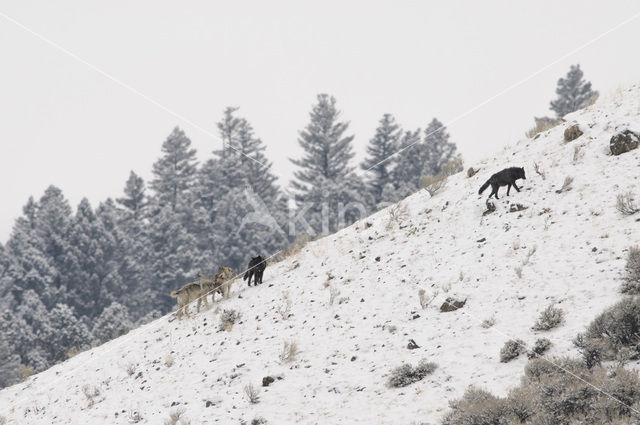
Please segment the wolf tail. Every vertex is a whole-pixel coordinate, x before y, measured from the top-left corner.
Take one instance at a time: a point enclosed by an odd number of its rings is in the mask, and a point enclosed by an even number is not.
[[[172,291],[170,295],[170,296],[175,298],[176,296],[177,298],[177,291]]]
[[[247,280],[249,276],[249,270],[247,270],[244,275],[243,278],[243,280]]]
[[[483,191],[487,189],[487,188],[490,184],[490,180],[487,180],[480,188],[478,194],[482,194]]]

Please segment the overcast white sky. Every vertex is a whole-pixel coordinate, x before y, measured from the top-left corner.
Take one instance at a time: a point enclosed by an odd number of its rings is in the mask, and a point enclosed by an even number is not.
[[[1,12],[214,134],[224,107],[237,105],[267,146],[267,154],[284,186],[294,170],[287,158],[300,156],[296,134],[305,126],[316,94],[324,92],[334,95],[345,119],[350,121],[359,161],[381,115],[392,112],[404,128],[425,127],[434,116],[446,123],[640,12],[640,3],[633,1],[546,1],[524,2],[502,1],[414,2],[392,1],[253,2],[235,1],[151,1],[72,1],[0,1]],[[176,124],[183,127],[203,161],[221,142],[121,86],[0,16],[0,203],[0,242],[4,243],[30,194],[38,199],[50,183],[60,187],[74,208],[85,195],[94,206],[108,197],[119,197],[131,169],[149,181],[152,163],[160,156],[160,145]],[[533,116],[551,115],[547,104],[554,96],[556,82],[573,63],[580,63],[586,77],[605,97],[620,87],[638,82],[640,75],[640,17],[551,67],[449,126],[448,131],[468,164],[517,139],[533,124]]]

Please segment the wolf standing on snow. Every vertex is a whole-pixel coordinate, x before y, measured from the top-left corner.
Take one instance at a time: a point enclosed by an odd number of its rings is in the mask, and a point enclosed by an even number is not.
[[[481,194],[490,184],[493,190],[489,196],[490,199],[494,194],[496,199],[498,199],[498,187],[507,185],[507,196],[508,196],[512,185],[519,193],[520,189],[515,182],[518,179],[526,179],[524,168],[520,167],[510,167],[492,175],[480,188],[478,193]]]
[[[197,300],[197,312],[199,312],[202,301],[208,310],[209,306],[207,300],[208,294],[213,293],[213,302],[215,299],[215,292],[220,293],[224,298],[228,297],[230,282],[226,282],[234,276],[232,271],[229,267],[220,266],[217,274],[212,278],[199,274],[199,281],[189,283],[177,290],[170,293],[171,297],[177,298],[178,305],[177,316],[179,320],[184,313],[189,318],[188,304]]]
[[[262,284],[262,279],[264,271],[266,268],[266,261],[260,255],[256,257],[252,257],[247,268],[247,270],[244,275],[243,280],[248,280],[248,286],[251,286],[251,279],[254,275],[254,286],[257,286],[257,284]]]

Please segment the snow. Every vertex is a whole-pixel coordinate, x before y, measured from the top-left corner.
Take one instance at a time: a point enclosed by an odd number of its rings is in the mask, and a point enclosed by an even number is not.
[[[598,313],[621,298],[618,289],[628,247],[640,241],[638,216],[622,216],[615,207],[617,193],[640,193],[639,167],[640,149],[618,156],[610,156],[607,143],[615,132],[625,128],[640,129],[640,90],[636,85],[623,93],[565,117],[567,122],[540,134],[537,139],[523,139],[473,166],[481,172],[468,179],[465,172],[449,177],[446,187],[432,197],[424,190],[412,195],[395,207],[406,212],[396,223],[387,208],[332,235],[307,244],[301,251],[266,269],[262,286],[247,288],[239,278],[233,287],[230,299],[217,301],[212,308],[179,321],[168,315],[94,349],[82,353],[0,393],[0,414],[11,424],[38,424],[135,423],[163,424],[176,409],[184,409],[183,417],[195,424],[230,424],[262,417],[272,424],[381,424],[438,423],[452,399],[459,398],[469,385],[478,385],[500,396],[519,383],[527,356],[500,364],[499,352],[507,339],[521,338],[530,346],[543,335],[552,341],[549,356],[578,355],[571,341]],[[486,194],[478,196],[478,188],[490,175],[508,166],[524,166],[528,179],[518,181],[521,192],[501,190],[496,212],[483,216]],[[439,364],[434,373],[404,388],[389,388],[386,383],[391,371],[405,362],[415,366],[422,358]],[[564,324],[544,333],[530,329],[542,310],[552,303],[565,311]],[[242,314],[241,321],[225,332],[217,329],[223,309],[235,309]],[[295,341],[301,352],[290,364],[279,360],[285,342]],[[467,298],[463,308],[443,314],[438,308],[447,297]],[[564,143],[563,130],[575,121],[585,133],[574,142]],[[243,388],[249,383],[259,390],[260,403],[250,404]],[[572,190],[556,193],[567,176],[573,177]],[[263,376],[282,377],[267,387],[261,387]],[[290,317],[283,319],[285,296],[291,300]],[[418,293],[421,288],[430,304],[422,309]],[[511,203],[520,203],[527,209],[509,213]],[[482,321],[495,318],[495,325],[484,329]],[[545,179],[534,172],[534,161],[546,175]],[[406,349],[411,338],[420,348]],[[574,161],[576,146],[581,152]]]

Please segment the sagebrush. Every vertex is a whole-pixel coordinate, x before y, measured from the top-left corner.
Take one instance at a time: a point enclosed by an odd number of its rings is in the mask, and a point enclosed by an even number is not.
[[[537,320],[532,327],[533,330],[540,331],[544,331],[549,330],[558,326],[563,322],[564,318],[564,311],[558,308],[551,305],[544,309]]]
[[[224,331],[224,330],[228,331],[232,328],[235,323],[239,322],[241,315],[240,313],[233,309],[228,310],[226,308],[220,316],[219,330]]]
[[[388,380],[388,385],[392,387],[403,387],[421,380],[426,376],[432,373],[437,369],[437,365],[435,363],[422,360],[415,368],[409,364],[404,364],[394,369],[391,373],[391,375]]]
[[[461,398],[450,403],[450,410],[443,419],[442,425],[454,425],[559,424],[563,425],[592,424],[631,424],[637,416],[630,406],[637,406],[640,401],[640,380],[637,373],[620,367],[610,369],[599,367],[588,369],[580,360],[567,358],[555,358],[550,360],[536,358],[530,361],[525,368],[525,374],[519,386],[512,390],[507,397],[497,397],[486,391],[475,387],[469,388]]]
[[[621,287],[621,292],[632,295],[640,294],[640,246],[633,246],[629,248],[623,279],[623,283]]]
[[[506,363],[518,357],[518,356],[526,351],[525,343],[520,339],[512,339],[507,341],[506,341],[503,347],[500,352],[500,362]]]
[[[623,300],[608,308],[591,322],[584,333],[580,334],[575,338],[574,343],[580,351],[587,366],[592,367],[597,365],[603,360],[615,360],[620,350],[625,347],[631,349],[631,360],[640,359],[640,300],[636,297],[623,299]]]

